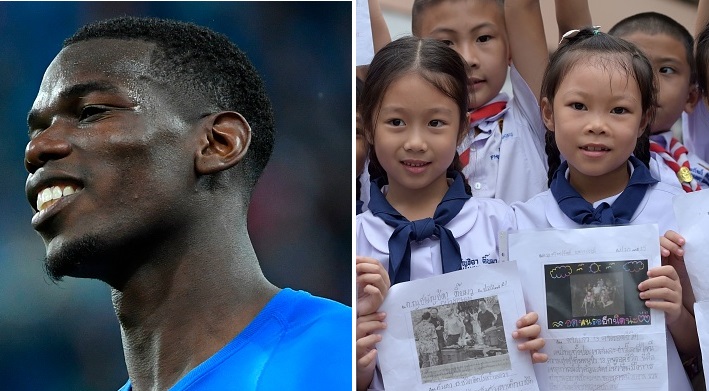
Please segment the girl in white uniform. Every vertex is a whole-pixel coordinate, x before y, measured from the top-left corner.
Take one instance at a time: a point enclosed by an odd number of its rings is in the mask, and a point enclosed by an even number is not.
[[[649,126],[654,115],[655,96],[651,63],[631,44],[593,29],[585,29],[568,37],[551,57],[542,86],[542,116],[547,128],[547,151],[549,162],[549,189],[526,202],[512,204],[519,229],[566,228],[594,225],[657,223],[661,232],[677,229],[672,209],[672,197],[683,192],[680,188],[655,180],[647,167],[649,159]],[[672,390],[691,390],[677,351],[694,356],[699,348],[694,318],[682,303],[682,288],[677,271],[670,264],[648,270],[649,279],[641,283],[640,297],[646,300],[647,307],[665,310],[668,335],[669,384]],[[566,159],[562,164],[560,154]]]
[[[472,198],[469,186],[457,167],[458,156],[455,148],[467,131],[466,109],[468,102],[465,67],[460,56],[441,41],[408,37],[393,41],[374,56],[363,91],[361,108],[364,136],[371,146],[369,156],[372,167],[378,170],[380,179],[372,184],[368,210],[356,217],[356,245],[358,281],[357,370],[358,389],[383,389],[382,379],[375,369],[376,355],[374,348],[380,337],[376,332],[384,327],[384,314],[376,312],[383,300],[389,285],[389,278],[394,283],[424,278],[486,263],[498,262],[497,232],[515,227],[512,209],[501,200]],[[521,349],[534,352],[543,346],[536,314],[530,312],[518,321],[519,328],[512,336],[516,338],[533,338],[521,344]],[[533,360],[545,361],[545,355],[533,353]]]

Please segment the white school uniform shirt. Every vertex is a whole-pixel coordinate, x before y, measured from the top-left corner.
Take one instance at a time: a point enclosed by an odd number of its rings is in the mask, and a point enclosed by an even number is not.
[[[655,152],[650,152],[651,157],[649,163],[649,167],[651,176],[661,182],[668,184],[668,185],[682,189],[682,186],[678,178],[676,173],[666,164],[661,156]]]
[[[511,208],[500,200],[473,198],[468,199],[461,210],[445,227],[450,230],[460,246],[462,260],[460,268],[467,268],[487,263],[496,263],[498,259],[498,233],[515,227],[514,218]],[[394,230],[381,219],[373,215],[370,210],[356,216],[356,255],[376,258],[388,272],[389,260],[389,253],[388,242]],[[442,274],[442,265],[440,249],[440,242],[436,237],[422,240],[411,242],[411,265],[410,279],[415,280]]]
[[[709,164],[687,148],[688,149],[687,158],[689,162],[691,174],[702,189],[709,188]],[[668,131],[656,134],[652,136],[653,138],[661,136],[664,141],[664,146],[668,151],[669,149],[670,142],[673,136],[672,131]],[[657,159],[669,168],[662,158],[658,153]],[[674,178],[675,182],[680,183],[675,173]],[[670,167],[670,171],[674,172]]]
[[[704,99],[701,99],[695,107],[694,111],[690,114],[682,112],[682,144],[692,153],[696,155],[701,159],[705,161],[709,161],[709,109]]]
[[[517,230],[556,228],[554,229],[569,229],[583,227],[572,220],[562,212],[552,194],[550,189],[523,203],[516,203],[512,205],[517,223]],[[677,195],[686,193],[680,188],[663,182],[659,182],[650,186],[630,221],[630,224],[658,224],[659,231],[662,236],[668,230],[677,230],[677,225],[674,215],[672,204],[672,198]],[[670,333],[666,330],[668,362],[668,383],[672,391],[693,391]],[[593,203],[594,208],[604,201],[611,205],[617,199],[620,194],[618,194]],[[633,166],[629,164],[632,174]],[[566,175],[568,179],[568,169]]]
[[[461,210],[446,226],[453,234],[460,247],[462,260],[461,268],[468,268],[487,263],[497,263],[499,258],[498,233],[515,227],[514,218],[511,208],[501,200],[469,198]],[[378,260],[388,272],[389,255],[388,241],[394,229],[375,216],[369,210],[356,216],[356,255],[372,257]],[[415,280],[442,274],[440,242],[437,238],[411,242],[411,269],[410,279]],[[384,384],[377,364],[374,377],[368,390],[384,390]]]
[[[492,198],[501,199],[509,204],[516,201],[525,201],[538,193],[547,189],[547,162],[544,137],[546,129],[543,123],[537,98],[513,65],[510,70],[510,79],[514,95],[509,101],[507,95],[503,93],[488,103],[507,99],[507,106],[504,111],[482,122],[477,127],[482,131],[476,136],[473,126],[458,147],[458,152],[462,154],[466,149],[470,149],[470,163],[462,170],[471,187],[475,197]],[[502,119],[502,129],[500,129],[499,119]]]

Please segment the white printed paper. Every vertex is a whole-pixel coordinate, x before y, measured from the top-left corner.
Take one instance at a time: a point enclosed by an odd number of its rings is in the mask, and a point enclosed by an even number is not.
[[[367,0],[356,0],[356,66],[370,64],[374,54],[372,33],[368,2]]]
[[[380,367],[386,391],[412,391],[455,390],[475,391],[503,389],[508,390],[538,390],[529,352],[517,350],[517,342],[510,336],[516,328],[516,321],[526,313],[516,264],[511,262],[480,266],[429,278],[397,284],[391,288],[380,310],[386,313],[387,328],[382,332],[383,339],[377,346]],[[436,330],[439,325],[443,340]],[[437,320],[432,322],[434,311]]]
[[[673,200],[674,211],[680,233],[686,241],[683,247],[685,263],[695,297],[697,302],[709,301],[709,279],[705,277],[709,274],[709,236],[709,191],[699,191],[675,196]]]
[[[701,348],[704,373],[709,375],[709,280],[707,276],[709,272],[709,229],[709,190],[676,195],[673,200],[674,213],[677,220],[679,233],[683,236],[686,242],[684,246],[684,262],[689,276],[696,302],[694,306],[696,324]],[[705,374],[707,383],[709,387],[709,378]]]
[[[705,382],[707,382],[706,374],[709,374],[709,301],[702,302],[694,303],[694,310],[700,345],[701,350],[703,370],[705,375]]]
[[[540,390],[668,390],[667,345],[664,312],[647,308],[639,297],[638,284],[647,278],[647,270],[660,265],[659,236],[656,224],[627,226],[586,228],[566,230],[522,231],[509,234],[509,259],[518,263],[520,274],[524,276],[524,294],[527,310],[537,312],[546,346],[542,351],[550,356],[547,363],[534,365]]]

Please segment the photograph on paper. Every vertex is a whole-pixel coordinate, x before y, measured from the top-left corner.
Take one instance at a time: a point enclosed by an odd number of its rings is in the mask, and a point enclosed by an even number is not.
[[[484,373],[509,370],[511,366],[504,330],[504,326],[497,295],[477,299],[419,309],[411,311],[411,317],[416,347],[418,354],[421,378],[424,383],[449,379],[467,377]]]
[[[547,320],[550,329],[565,329],[583,327],[627,326],[636,325],[646,325],[651,323],[651,314],[638,294],[637,285],[647,278],[648,259],[633,260],[603,261],[544,265],[545,277]]]

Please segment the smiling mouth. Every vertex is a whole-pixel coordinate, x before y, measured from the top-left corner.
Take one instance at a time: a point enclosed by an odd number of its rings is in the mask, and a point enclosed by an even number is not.
[[[68,185],[58,185],[56,186],[52,186],[45,188],[38,193],[36,204],[36,210],[41,213],[54,204],[62,198],[73,194],[82,190],[81,188]]]
[[[610,149],[606,147],[600,147],[588,146],[584,146],[579,148],[586,151],[597,152],[606,151],[610,151]]]
[[[411,161],[402,161],[402,164],[406,166],[413,167],[422,167],[429,164],[428,162],[424,162],[418,161],[415,162]]]

